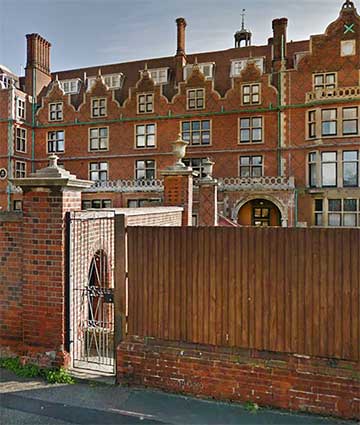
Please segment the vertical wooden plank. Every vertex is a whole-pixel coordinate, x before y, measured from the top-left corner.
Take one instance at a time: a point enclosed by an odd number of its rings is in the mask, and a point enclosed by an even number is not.
[[[263,349],[263,334],[264,330],[263,323],[263,300],[262,281],[264,262],[264,249],[262,240],[263,236],[263,228],[255,228],[254,231],[254,238],[253,252],[252,256],[254,263],[254,280],[253,284],[254,288],[253,297],[253,303],[254,337],[254,347],[258,349]]]
[[[209,328],[210,320],[210,274],[209,269],[210,251],[209,228],[203,228],[202,235],[203,239],[202,244],[202,266],[201,271],[203,290],[203,320],[203,343],[210,344]]]
[[[334,232],[336,236],[337,255],[335,259],[335,278],[334,282],[335,288],[335,297],[334,320],[334,352],[336,357],[340,357],[342,353],[342,307],[343,309],[342,300],[342,279],[343,257],[342,253],[344,248],[342,241],[341,232],[339,229],[329,229]]]
[[[187,300],[188,296],[187,289],[187,278],[186,247],[186,233],[179,229],[178,233],[181,241],[180,244],[180,260],[181,264],[179,269],[180,283],[181,290],[180,297],[180,303],[181,307],[180,312],[180,335],[179,337],[181,341],[187,341],[187,321],[191,319],[187,315]]]
[[[292,263],[291,258],[293,254],[291,250],[291,242],[293,233],[293,229],[289,228],[290,229],[283,229],[284,241],[284,295],[285,299],[284,310],[284,340],[283,349],[287,352],[291,352],[291,340],[292,336],[291,332],[292,306],[292,300],[293,292],[296,292],[296,279],[293,279],[292,272]]]
[[[229,344],[229,254],[227,233],[227,229],[224,227],[220,227],[219,230],[221,242],[221,251],[220,258],[222,258],[221,265],[221,274],[220,281],[222,289],[222,293],[221,297],[222,303],[222,316],[221,339],[221,344],[225,346]]]
[[[350,295],[351,297],[351,277],[350,273],[351,267],[351,254],[352,247],[350,243],[350,235],[351,229],[341,229],[343,244],[342,257],[343,255],[343,294],[342,317],[342,332],[343,336],[342,353],[342,357],[346,359],[351,357],[351,323],[352,319],[351,302]]]
[[[277,267],[279,252],[277,244],[277,236],[276,229],[270,228],[272,229],[268,229],[269,233],[269,238],[271,251],[270,274],[271,278],[269,282],[269,301],[268,306],[270,314],[269,313],[270,318],[269,323],[270,323],[269,330],[270,330],[269,341],[270,351],[276,351],[277,341],[277,302],[278,304],[277,295],[277,285],[278,277],[277,272],[278,268]]]
[[[270,301],[270,282],[273,277],[270,273],[270,263],[273,259],[272,253],[273,249],[270,244],[269,233],[269,229],[265,227],[262,231],[263,235],[262,239],[263,249],[263,270],[261,283],[262,297],[262,320],[263,332],[262,330],[263,338],[263,349],[270,350]]]
[[[216,305],[217,301],[216,296],[217,295],[216,290],[216,269],[217,255],[216,246],[215,233],[213,228],[209,228],[208,230],[210,249],[210,257],[209,261],[210,263],[209,267],[210,275],[210,309],[209,313],[210,317],[210,343],[215,346],[216,343]]]
[[[222,260],[220,261],[216,261],[216,344],[221,346],[222,340],[222,316],[223,318],[222,311],[223,301],[222,296],[223,298],[222,283]],[[220,260],[222,253],[222,247],[221,228],[213,228],[215,236],[216,244],[216,258]]]
[[[228,297],[229,307],[228,306],[229,313],[228,334],[229,332],[228,343],[229,345],[234,346],[236,345],[236,328],[238,320],[238,310],[235,305],[236,301],[236,271],[235,266],[237,252],[236,241],[236,231],[231,228],[226,229],[226,237],[228,241],[229,268],[229,293]]]
[[[238,348],[242,346],[242,333],[243,325],[242,318],[243,314],[242,295],[243,290],[242,271],[242,263],[243,249],[241,235],[241,228],[234,228],[235,238],[235,245],[234,249],[235,265],[235,301],[236,317],[235,340],[235,344]]]
[[[334,328],[335,324],[334,309],[334,301],[335,292],[334,281],[335,271],[334,267],[335,259],[337,252],[336,240],[334,231],[331,229],[327,233],[327,249],[328,255],[326,260],[327,274],[327,324],[327,337],[326,350],[327,356],[332,357],[335,355],[334,348]]]
[[[320,238],[319,249],[321,254],[319,260],[319,277],[320,275],[319,284],[319,302],[318,306],[319,314],[319,327],[318,331],[319,349],[318,355],[325,356],[327,355],[327,342],[328,338],[327,331],[327,325],[328,321],[327,312],[327,288],[329,283],[328,268],[328,260],[329,256],[328,247],[328,237],[329,233],[324,229],[320,229]]]
[[[186,263],[187,285],[187,306],[186,313],[188,318],[187,325],[187,341],[189,342],[193,341],[192,323],[194,319],[192,316],[192,309],[193,297],[192,288],[193,284],[192,265],[193,260],[192,253],[193,248],[192,245],[192,237],[191,228],[184,228],[183,230],[186,235]]]
[[[351,265],[352,263],[351,272],[351,299],[352,303],[351,308],[352,313],[351,332],[352,349],[351,350],[351,359],[356,361],[360,361],[360,308],[359,304],[360,294],[360,230],[353,230],[351,236]]]

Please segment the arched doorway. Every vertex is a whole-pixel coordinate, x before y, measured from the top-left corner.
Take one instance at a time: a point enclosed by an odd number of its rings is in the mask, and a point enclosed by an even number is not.
[[[239,208],[237,219],[238,224],[245,226],[255,226],[262,227],[277,226],[281,226],[281,213],[278,207],[272,202],[266,199],[252,199],[247,202]]]

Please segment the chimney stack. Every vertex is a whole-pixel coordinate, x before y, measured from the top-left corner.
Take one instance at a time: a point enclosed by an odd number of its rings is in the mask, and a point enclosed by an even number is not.
[[[287,55],[287,32],[288,18],[281,18],[279,19],[275,19],[272,21],[273,35],[273,61],[280,61],[285,59]]]
[[[176,19],[177,29],[177,50],[176,55],[185,55],[185,29],[187,24],[185,19],[181,17],[180,17]]]
[[[33,96],[37,96],[43,88],[49,84],[51,80],[50,65],[50,50],[51,44],[37,33],[26,34],[27,42],[27,61],[25,71],[25,87],[28,94]]]

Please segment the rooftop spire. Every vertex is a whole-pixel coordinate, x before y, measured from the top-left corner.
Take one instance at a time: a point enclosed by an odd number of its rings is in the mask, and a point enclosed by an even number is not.
[[[246,9],[242,9],[242,15],[241,13],[242,19],[241,30],[245,30],[245,25],[244,27],[245,23],[244,25],[245,19],[245,15]]]
[[[246,10],[242,8],[241,19],[241,29],[234,34],[235,42],[235,47],[242,47],[241,44],[243,40],[245,43],[245,47],[251,45],[251,39],[252,33],[248,30],[245,27],[245,15]]]

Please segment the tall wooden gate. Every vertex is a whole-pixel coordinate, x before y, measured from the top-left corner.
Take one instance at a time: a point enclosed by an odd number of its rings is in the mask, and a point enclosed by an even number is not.
[[[94,370],[111,374],[115,373],[114,320],[114,231],[115,216],[113,211],[82,211],[68,213],[68,245],[69,307],[68,311],[69,327],[69,342],[73,368],[80,369]]]

